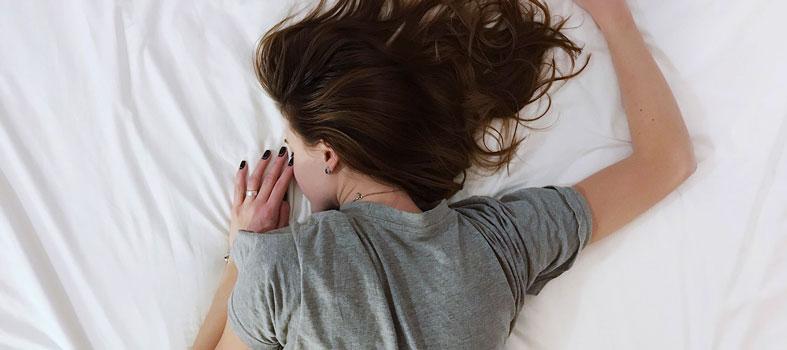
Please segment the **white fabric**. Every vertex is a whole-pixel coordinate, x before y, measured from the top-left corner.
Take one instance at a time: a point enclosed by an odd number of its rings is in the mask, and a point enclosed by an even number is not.
[[[215,291],[224,261],[233,176],[241,159],[254,163],[266,147],[277,150],[281,143],[281,117],[254,80],[250,60],[252,48],[259,35],[282,16],[289,4],[277,1],[3,1],[0,16],[0,270],[0,349],[186,349],[195,337]],[[699,161],[698,172],[656,206],[611,237],[588,247],[572,269],[546,286],[539,296],[529,298],[507,347],[513,349],[784,349],[787,321],[787,151],[787,51],[781,24],[787,5],[776,1],[636,1],[630,2],[635,17],[675,93],[686,118]],[[474,194],[499,195],[522,186],[574,183],[630,153],[629,135],[610,58],[603,39],[589,17],[569,1],[551,1],[555,14],[575,13],[571,25],[585,24],[568,32],[594,54],[589,69],[554,93],[555,104],[547,118],[554,126],[546,132],[533,132],[510,170],[482,180],[476,176],[452,201]],[[309,205],[298,190],[290,192],[297,220],[305,218]]]

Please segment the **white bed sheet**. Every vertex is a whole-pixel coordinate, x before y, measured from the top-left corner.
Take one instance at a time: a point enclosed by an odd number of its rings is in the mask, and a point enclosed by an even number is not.
[[[277,148],[281,141],[280,116],[254,80],[249,59],[256,38],[284,14],[290,2],[268,1],[2,1],[0,8],[0,305],[0,349],[186,349],[194,339],[217,286],[225,252],[232,178],[241,159],[255,160],[265,148]],[[787,346],[787,152],[787,50],[781,25],[787,4],[775,1],[638,1],[629,1],[637,21],[682,106],[699,161],[698,171],[666,199],[616,234],[585,249],[573,268],[548,284],[539,296],[529,298],[507,347],[511,349],[773,349]],[[549,1],[556,14],[577,13],[570,23],[583,25],[568,32],[595,55],[587,71],[555,92],[555,104],[545,120],[554,124],[548,132],[532,133],[509,174],[473,178],[451,201],[475,194],[501,195],[518,187],[573,183],[629,154],[629,135],[611,62],[602,37],[590,20],[569,1]],[[304,220],[309,204],[293,187],[294,218]]]

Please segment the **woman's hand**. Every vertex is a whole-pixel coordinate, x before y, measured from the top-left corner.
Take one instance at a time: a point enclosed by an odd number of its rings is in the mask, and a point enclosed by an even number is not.
[[[251,176],[247,176],[248,168],[245,161],[241,161],[241,167],[236,174],[234,199],[232,204],[229,242],[231,248],[238,230],[242,230],[262,233],[279,228],[288,226],[290,206],[288,202],[284,201],[286,192],[293,175],[293,167],[287,164],[286,147],[281,147],[279,156],[260,160]],[[252,197],[246,197],[246,190],[258,190],[257,196]],[[272,161],[273,165],[268,169],[268,164]]]
[[[603,29],[606,25],[613,21],[620,16],[626,16],[630,14],[630,11],[626,2],[626,0],[574,0],[574,2],[583,8],[592,16],[597,25]]]

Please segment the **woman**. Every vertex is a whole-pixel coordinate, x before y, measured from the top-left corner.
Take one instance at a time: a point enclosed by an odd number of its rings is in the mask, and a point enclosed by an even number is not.
[[[502,132],[489,125],[496,118],[520,125],[518,110],[544,95],[552,82],[567,79],[582,71],[559,77],[549,54],[558,49],[568,54],[572,63],[581,50],[560,32],[565,20],[553,24],[547,6],[533,0],[518,5],[517,1],[362,1],[340,0],[327,11],[321,3],[303,19],[284,28],[280,22],[261,39],[254,59],[257,76],[286,119],[286,145],[293,152],[288,165],[285,146],[273,158],[269,149],[250,175],[244,160],[237,175],[230,236],[231,256],[212,306],[194,348],[313,349],[488,349],[501,347],[509,335],[526,294],[538,294],[545,284],[571,267],[581,248],[612,233],[664,198],[696,169],[688,134],[674,97],[643,41],[624,0],[575,0],[593,17],[609,44],[631,133],[632,154],[572,186],[526,187],[500,197],[475,196],[450,204],[446,200],[464,185],[455,181],[471,164],[497,170],[511,159],[521,139],[495,151],[480,147],[475,138],[478,131],[497,133],[501,145],[511,123],[503,123]],[[290,222],[285,193],[293,175],[314,210],[306,223]]]

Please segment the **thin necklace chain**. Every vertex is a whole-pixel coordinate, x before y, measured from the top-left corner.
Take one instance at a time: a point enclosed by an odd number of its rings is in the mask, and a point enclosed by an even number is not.
[[[359,192],[356,192],[356,198],[351,201],[354,202],[367,196],[368,196],[376,194],[391,192],[398,191],[400,190],[393,190],[389,191],[385,191],[370,193],[364,195]]]

